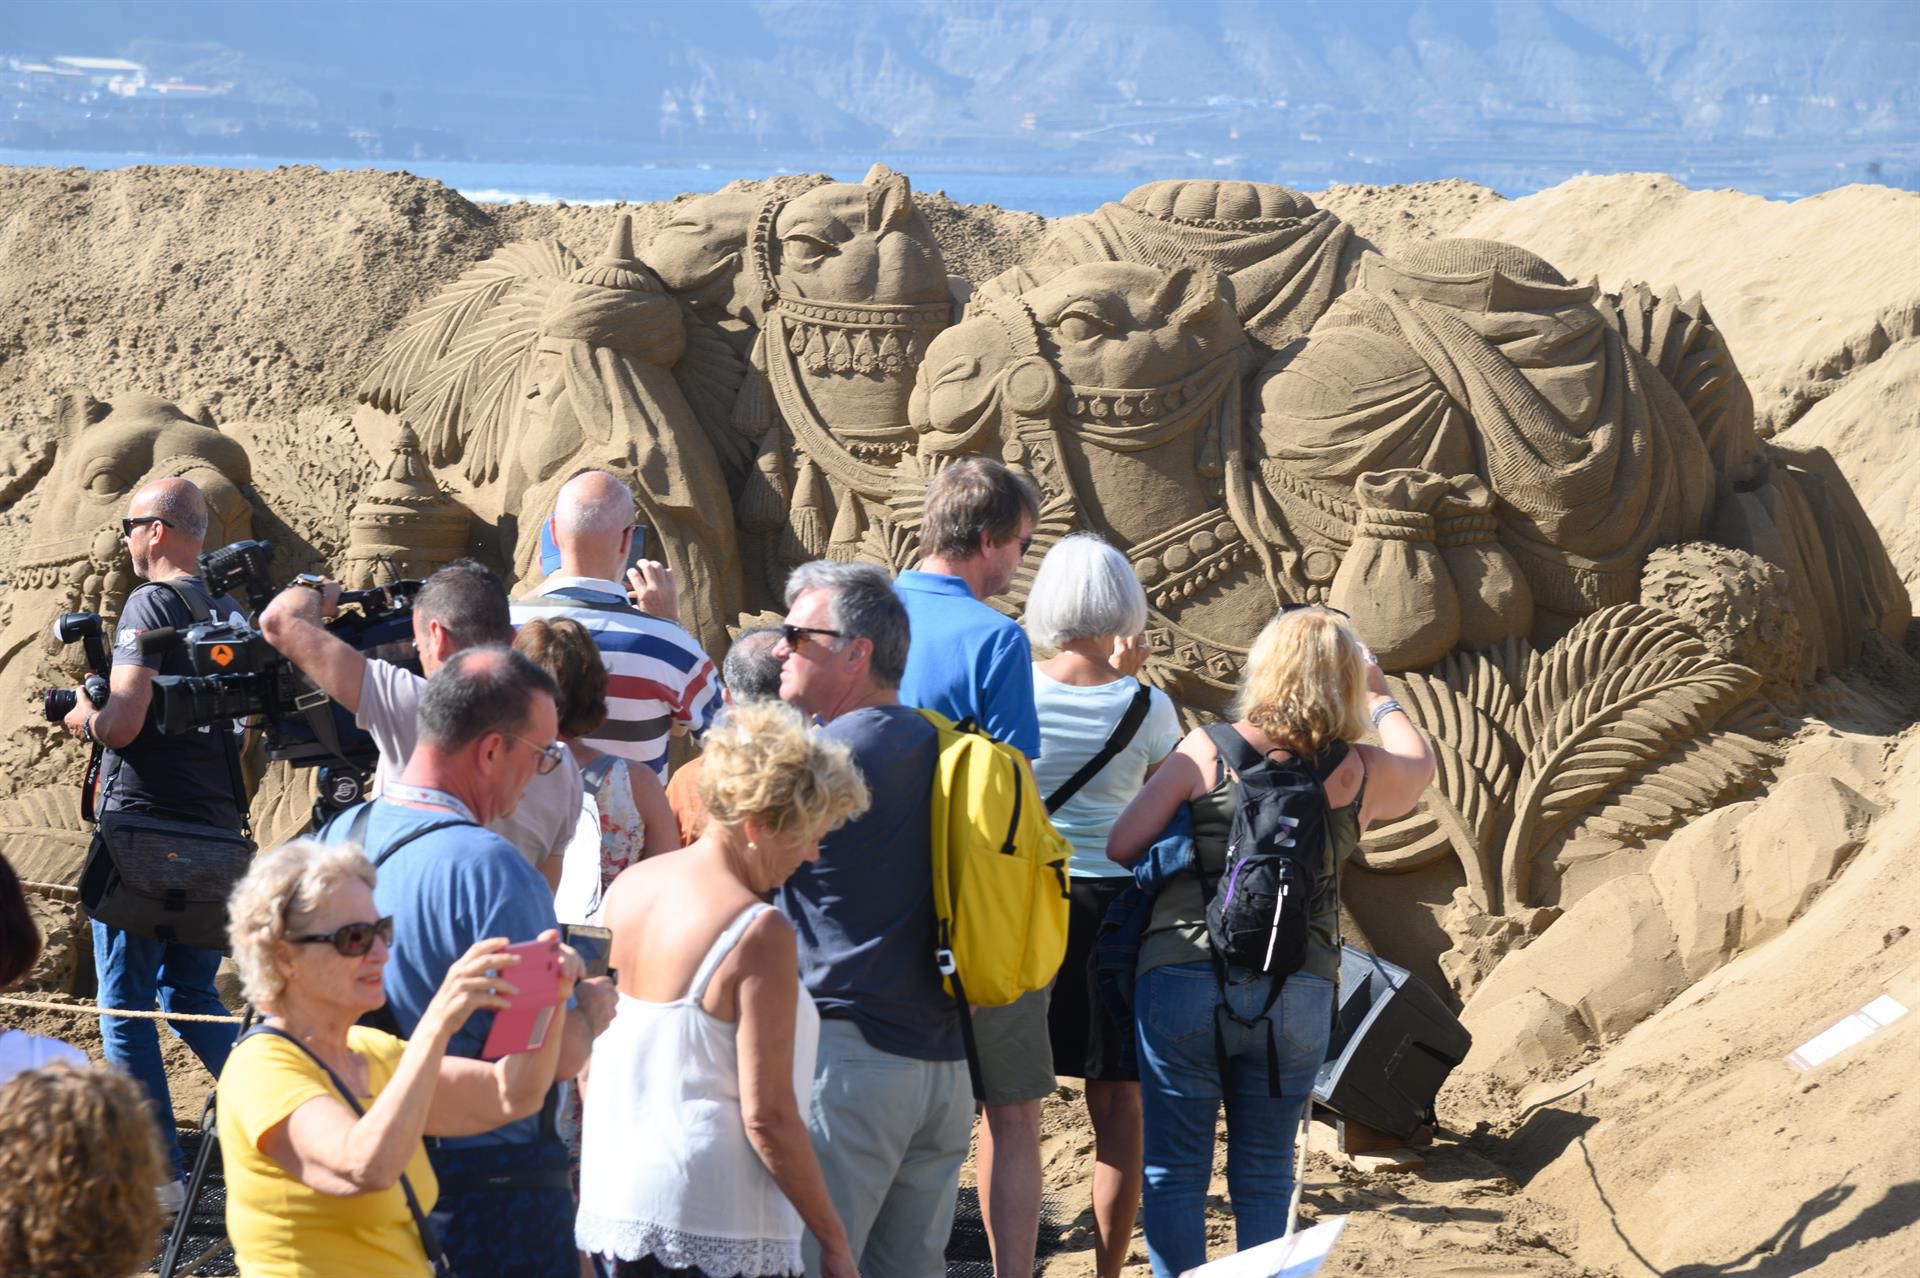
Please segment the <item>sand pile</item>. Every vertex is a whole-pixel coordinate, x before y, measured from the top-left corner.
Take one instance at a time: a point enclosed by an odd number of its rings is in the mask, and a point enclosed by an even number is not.
[[[1920,1013],[1805,1076],[1780,1061],[1795,1045],[1894,982],[1917,1009],[1920,993],[1899,975],[1920,960],[1911,934],[1916,871],[1905,851],[1920,811],[1920,749],[1909,732],[1920,667],[1887,644],[1860,673],[1805,689],[1773,795],[1680,830],[1609,891],[1591,894],[1479,990],[1480,1050],[1443,1099],[1443,1132],[1423,1174],[1367,1174],[1316,1152],[1306,1201],[1313,1214],[1357,1213],[1330,1274],[1579,1276],[1618,1273],[1894,1273],[1919,1250],[1920,1160],[1909,1140],[1920,1106],[1907,1082]],[[0,502],[45,465],[43,402],[58,387],[83,384],[101,397],[135,389],[211,406],[254,450],[259,495],[328,558],[339,554],[345,509],[372,466],[347,423],[354,387],[398,322],[445,283],[512,240],[552,236],[591,251],[626,211],[642,244],[674,207],[477,206],[437,183],[389,173],[238,172],[149,167],[114,173],[0,169]],[[1633,175],[1582,179],[1512,203],[1469,183],[1333,188],[1314,197],[1388,252],[1444,234],[1508,239],[1545,255],[1571,277],[1701,292],[1753,388],[1762,418],[1790,444],[1833,451],[1910,580],[1920,579],[1912,434],[1920,418],[1920,195],[1857,186],[1787,205]],[[1046,1157],[1067,1250],[1045,1270],[1056,1278],[1091,1273],[1090,1134],[1074,1091],[1048,1104]],[[980,281],[1019,261],[1047,230],[1041,217],[918,196],[954,273]],[[1718,645],[1756,663],[1790,640],[1788,620],[1734,607],[1706,619]],[[1563,1038],[1541,1037],[1542,1021],[1492,1013],[1538,996],[1565,1010]],[[34,1027],[98,1047],[91,1025],[45,1013]],[[178,1051],[180,1117],[196,1116],[202,1083]],[[0,515],[0,554],[30,513],[24,503]],[[1693,868],[1728,847],[1739,849],[1721,879]],[[1229,1241],[1218,1183],[1213,1234]],[[1675,570],[1676,607],[1691,579]]]

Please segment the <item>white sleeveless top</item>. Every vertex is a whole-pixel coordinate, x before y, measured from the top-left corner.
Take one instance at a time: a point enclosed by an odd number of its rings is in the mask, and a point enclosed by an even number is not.
[[[621,994],[613,1024],[595,1041],[586,1096],[576,1243],[584,1251],[632,1261],[651,1255],[667,1268],[697,1267],[710,1274],[765,1278],[802,1273],[801,1221],[748,1142],[741,1114],[737,1025],[715,1019],[699,1006],[714,972],[752,921],[771,906],[756,902],[728,925],[702,961],[684,998],[660,1004]],[[793,1063],[795,1096],[804,1114],[810,1104],[820,1018],[803,984],[796,1005]]]

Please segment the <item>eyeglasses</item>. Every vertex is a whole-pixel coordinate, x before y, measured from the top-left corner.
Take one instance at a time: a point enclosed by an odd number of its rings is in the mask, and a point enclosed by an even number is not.
[[[552,744],[542,747],[515,734],[502,732],[503,736],[527,746],[541,756],[536,766],[537,775],[547,775],[554,771],[561,763],[563,756],[562,747],[557,744]]]
[[[369,953],[376,938],[390,946],[394,935],[394,920],[391,915],[372,922],[358,922],[346,924],[329,933],[290,937],[290,941],[297,944],[331,944],[338,953],[345,957],[360,957]]]
[[[143,525],[156,523],[168,528],[174,527],[169,521],[160,516],[125,517],[121,521],[123,538],[130,539],[135,529]]]
[[[1323,603],[1316,603],[1308,601],[1280,603],[1278,611],[1283,614],[1306,609],[1317,609],[1331,613],[1343,619],[1351,621],[1351,615],[1345,611]]]
[[[1019,539],[1020,550],[1022,558],[1026,556],[1030,550],[1035,540],[1035,536],[1031,533]]]
[[[789,649],[797,651],[803,647],[810,636],[819,636],[835,638],[847,637],[844,633],[835,629],[799,626],[790,624],[782,624],[779,630],[784,641]]]

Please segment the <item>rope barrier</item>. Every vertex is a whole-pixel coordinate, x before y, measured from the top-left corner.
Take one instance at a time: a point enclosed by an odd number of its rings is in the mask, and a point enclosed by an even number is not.
[[[91,1005],[28,999],[16,996],[0,995],[0,1004],[42,1010],[63,1011],[78,1015],[110,1016],[123,1018],[203,1023],[242,1024],[242,1018],[238,1016],[137,1011],[99,1008]]]

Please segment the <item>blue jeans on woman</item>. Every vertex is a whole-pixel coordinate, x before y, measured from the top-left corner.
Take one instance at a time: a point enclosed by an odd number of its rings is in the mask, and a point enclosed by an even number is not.
[[[1210,962],[1155,967],[1138,979],[1135,992],[1144,1130],[1143,1228],[1155,1278],[1171,1278],[1206,1261],[1204,1212],[1212,1165],[1216,1114],[1223,1099],[1226,1105],[1228,1190],[1235,1217],[1237,1246],[1242,1249],[1283,1236],[1294,1184],[1294,1153],[1298,1124],[1328,1044],[1335,991],[1331,980],[1298,972],[1287,979],[1264,1024],[1257,1021],[1270,985],[1263,976],[1225,987],[1225,1002],[1236,1014],[1257,1023],[1250,1029],[1222,1016],[1228,1075],[1225,1097],[1215,1042],[1215,1015],[1224,995]],[[1281,1096],[1269,1095],[1269,1038],[1277,1057]]]
[[[192,1015],[229,1015],[213,984],[222,955],[218,951],[198,949],[123,932],[94,920],[92,924],[99,1007],[127,1010],[161,1012]],[[184,1162],[174,1123],[173,1109],[154,1020],[102,1016],[100,1021],[105,1058],[140,1083],[148,1096],[175,1174],[184,1173]],[[168,1022],[174,1033],[186,1042],[216,1079],[236,1039],[236,1027],[230,1023]]]

